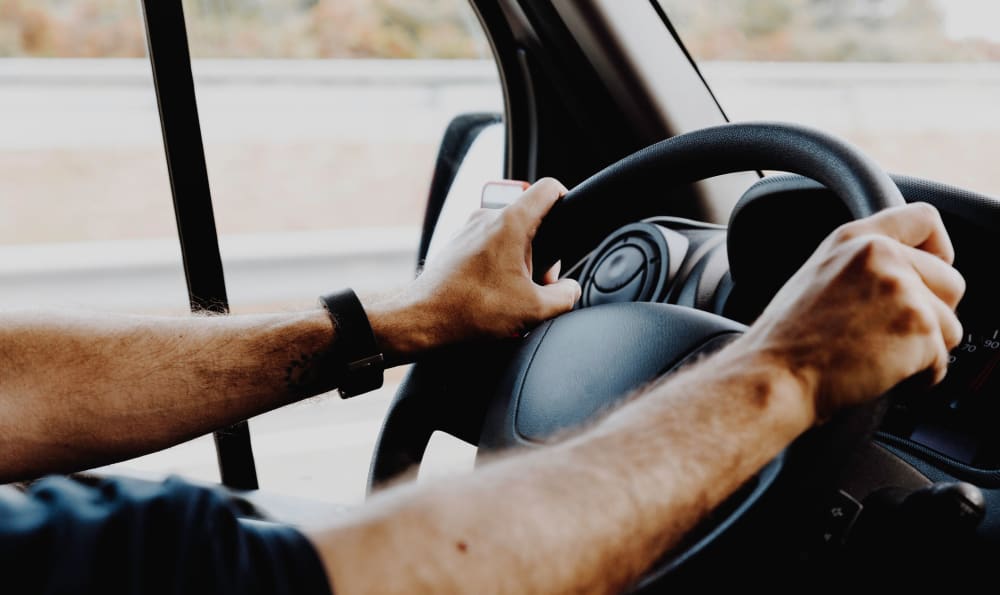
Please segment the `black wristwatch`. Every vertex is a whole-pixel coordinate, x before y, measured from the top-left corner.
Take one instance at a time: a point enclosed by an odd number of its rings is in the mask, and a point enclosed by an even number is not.
[[[370,322],[359,299],[352,289],[345,290],[321,296],[318,301],[327,311],[333,320],[336,332],[335,350],[338,361],[345,362],[338,375],[341,379],[338,390],[342,398],[348,398],[380,388],[383,384],[384,358],[378,347]]]

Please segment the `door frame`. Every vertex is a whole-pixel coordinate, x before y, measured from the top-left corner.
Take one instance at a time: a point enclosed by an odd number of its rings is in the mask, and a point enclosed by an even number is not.
[[[160,119],[167,165],[190,305],[192,312],[226,315],[229,309],[224,270],[219,245],[193,78],[188,40],[182,2],[178,0],[141,0],[142,12]],[[248,422],[243,421],[213,432],[222,485],[247,491],[259,487]]]

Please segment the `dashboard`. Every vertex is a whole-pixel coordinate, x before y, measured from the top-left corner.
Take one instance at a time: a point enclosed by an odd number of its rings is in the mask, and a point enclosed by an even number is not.
[[[767,177],[746,192],[727,227],[668,217],[654,217],[619,228],[566,273],[584,287],[579,308],[620,301],[655,301],[699,308],[750,325],[778,289],[831,230],[849,219],[845,208],[821,185],[796,175]],[[928,201],[939,208],[956,249],[956,266],[967,280],[967,292],[957,310],[965,332],[964,341],[950,354],[948,375],[943,383],[929,390],[914,383],[902,383],[889,397],[889,409],[878,436],[888,444],[922,458],[960,478],[981,479],[1000,469],[1000,310],[997,306],[993,244],[1000,230],[1000,200],[924,180],[899,176],[894,178],[908,201]]]
[[[740,568],[749,571],[777,564],[802,568],[805,578],[884,564],[886,570],[935,564],[951,568],[986,568],[982,561],[1000,556],[1000,394],[1000,314],[994,304],[994,242],[1000,232],[1000,200],[918,178],[891,176],[907,202],[926,202],[938,207],[956,249],[955,267],[964,275],[968,289],[957,309],[965,337],[950,355],[947,379],[931,389],[919,376],[900,384],[882,399],[849,412],[805,434],[762,469],[697,530],[682,555],[695,552],[704,563],[683,562],[687,576],[714,576],[717,561],[748,563]],[[768,175],[756,182],[742,194],[725,226],[662,215],[658,204],[678,203],[669,186],[639,185],[641,206],[622,201],[621,210],[607,213],[615,223],[598,225],[594,209],[559,221],[557,241],[539,242],[533,260],[546,263],[562,257],[566,276],[579,280],[583,290],[576,312],[546,323],[519,343],[474,356],[476,362],[496,362],[458,373],[450,362],[444,370],[454,396],[485,387],[496,394],[483,408],[458,417],[449,412],[447,432],[478,445],[481,453],[545,442],[545,438],[600,411],[636,387],[702,351],[679,340],[693,320],[727,326],[714,339],[734,337],[757,318],[778,291],[830,232],[851,218],[845,203],[817,182],[795,175]],[[478,204],[459,203],[454,186],[440,201],[440,215],[430,207],[424,227],[432,248],[440,246]],[[460,194],[478,198],[481,181],[495,176],[471,176],[475,189]],[[675,568],[680,562],[669,557],[656,566],[659,573]],[[416,381],[406,396],[421,395],[426,388]],[[621,373],[607,363],[621,361]]]
[[[1000,433],[996,430],[1000,417],[1000,324],[995,315],[966,306],[958,311],[965,333],[962,343],[950,353],[948,375],[942,383],[928,392],[914,390],[902,391],[894,397],[884,428],[884,432],[944,457],[941,462],[951,462],[950,467],[987,471],[1000,470]]]
[[[655,301],[705,310],[747,324],[752,323],[777,291],[829,232],[850,218],[846,208],[824,186],[801,176],[773,175],[761,179],[743,194],[726,226],[670,217],[655,217],[631,223],[615,231],[564,274],[580,281],[584,291],[579,308],[617,301]],[[967,280],[967,291],[957,310],[966,334],[961,344],[950,354],[949,372],[944,382],[929,391],[905,384],[890,394],[890,406],[878,438],[894,448],[925,460],[954,477],[1000,486],[1000,398],[1000,313],[995,296],[995,243],[1000,234],[1000,200],[958,188],[908,176],[892,176],[907,201],[927,201],[939,209],[956,248],[956,266]],[[433,257],[478,206],[482,179],[500,179],[496,164],[502,162],[502,126],[489,126],[471,146],[445,197],[441,213],[434,222],[429,252],[421,257]]]
[[[947,554],[949,568],[966,555],[973,563],[1000,553],[1000,356],[1000,309],[996,308],[994,243],[1000,232],[1000,200],[918,178],[892,176],[907,202],[924,201],[938,207],[956,250],[955,266],[967,280],[967,290],[957,310],[965,332],[962,343],[951,352],[946,380],[932,389],[917,381],[902,382],[882,400],[841,418],[848,426],[834,421],[802,436],[803,449],[789,448],[725,503],[722,511],[752,510],[732,537],[715,544],[733,516],[716,514],[695,531],[692,551],[711,541],[714,553],[703,555],[705,567],[692,566],[691,576],[711,575],[714,561],[758,560],[746,554],[748,546],[769,553],[767,563],[777,560],[802,562],[802,570],[828,572],[850,566],[861,568],[890,550],[898,563]],[[546,338],[546,350],[526,344],[513,361],[505,351],[486,358],[505,362],[487,384],[495,385],[498,398],[485,408],[485,424],[461,428],[454,434],[479,445],[481,452],[507,446],[511,435],[517,444],[539,443],[567,423],[586,418],[611,402],[591,380],[608,383],[624,374],[610,374],[589,359],[604,362],[610,353],[628,357],[631,368],[650,368],[647,380],[663,373],[663,357],[647,363],[659,339],[676,331],[675,320],[664,326],[651,319],[601,320],[602,312],[668,310],[664,308],[630,308],[629,302],[655,302],[702,310],[749,326],[830,231],[851,218],[844,203],[822,185],[801,176],[771,175],[753,184],[738,201],[726,226],[661,215],[631,221],[574,253],[590,250],[563,274],[579,281],[583,289],[577,312],[552,322],[536,337]],[[558,370],[565,365],[601,370],[595,377],[572,371],[566,390],[555,396],[546,381],[524,388],[529,369]],[[585,341],[567,330],[569,317],[603,339],[595,356],[585,349],[567,363],[566,353]],[[473,205],[457,206],[451,224],[432,225],[434,244],[453,234]],[[785,527],[776,527],[769,510],[798,521]],[[974,537],[958,548],[955,530],[969,530]],[[464,388],[464,376],[452,373],[451,381]],[[744,328],[734,323],[729,339]],[[676,561],[667,561],[658,568],[673,568]],[[662,199],[669,204],[670,190],[665,188]],[[475,373],[474,386],[481,386],[481,374]],[[809,440],[822,448],[810,452]],[[628,394],[619,387],[607,394]],[[449,195],[444,210],[455,205]],[[760,548],[762,536],[772,541]],[[558,333],[550,329],[565,321]],[[787,547],[776,543],[787,537]]]

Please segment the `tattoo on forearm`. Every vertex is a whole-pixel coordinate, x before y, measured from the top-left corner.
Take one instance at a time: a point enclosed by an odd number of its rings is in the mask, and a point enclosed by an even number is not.
[[[290,333],[283,330],[278,342],[274,346],[275,363],[282,362],[277,370],[279,382],[283,381],[283,388],[288,396],[296,400],[306,398],[330,391],[338,386],[343,374],[344,366],[343,358],[336,334],[330,332],[328,317],[324,314],[322,323],[317,325],[315,319],[311,318]]]
[[[285,373],[285,379],[286,387],[289,393],[297,395],[302,389],[306,383],[307,376],[310,376],[310,362],[315,359],[314,355],[306,353],[300,353],[298,357],[292,360],[286,368]]]
[[[285,370],[285,386],[289,394],[298,399],[305,398],[326,392],[336,387],[339,379],[336,373],[335,357],[331,357],[333,349],[312,353],[301,353],[288,364]]]

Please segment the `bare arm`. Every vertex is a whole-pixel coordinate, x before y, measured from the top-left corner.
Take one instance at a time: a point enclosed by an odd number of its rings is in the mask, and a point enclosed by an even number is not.
[[[951,265],[952,249],[936,212],[924,206],[908,206],[847,225],[830,237],[782,290],[750,331],[723,351],[670,378],[575,437],[554,446],[489,464],[474,474],[433,485],[414,485],[384,492],[358,516],[311,533],[336,591],[348,593],[605,593],[620,591],[795,437],[836,410],[875,397],[911,375],[929,369],[937,380],[944,375],[948,349],[958,343],[962,331],[953,311],[964,290],[964,282]]]
[[[318,372],[308,363],[325,351],[334,339],[333,326],[324,310],[301,313],[255,316],[169,318],[92,314],[85,315],[48,312],[13,312],[0,315],[0,446],[3,452],[0,478],[10,480],[49,472],[79,469],[158,449],[299,399],[310,375]]]
[[[337,378],[330,378],[330,354],[337,342],[336,329],[324,310],[249,316],[154,317],[46,312],[0,312],[0,482],[84,468],[150,452],[335,387]],[[565,189],[555,181],[541,181],[505,212],[479,212],[451,245],[445,260],[429,265],[423,274],[401,293],[364,304],[378,342],[390,364],[403,363],[428,350],[472,338],[505,336],[571,308],[579,294],[579,286],[569,279],[541,287],[530,280],[530,241],[540,220]]]
[[[345,593],[598,593],[621,591],[700,519],[813,422],[812,412],[796,379],[784,370],[732,353],[707,361],[649,392],[579,436],[550,448],[492,462],[473,474],[429,486],[419,484],[385,492],[344,524],[313,533],[312,538],[324,556],[335,591]]]

